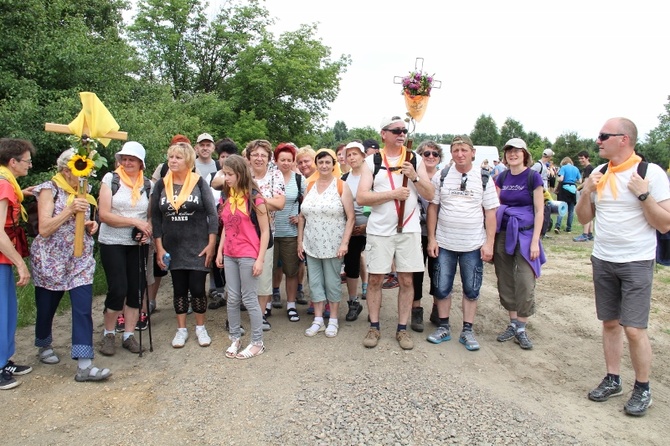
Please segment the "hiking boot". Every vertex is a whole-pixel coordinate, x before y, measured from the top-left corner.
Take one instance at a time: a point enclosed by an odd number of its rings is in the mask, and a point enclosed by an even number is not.
[[[363,309],[362,305],[357,301],[352,301],[348,303],[349,309],[347,314],[345,318],[347,322],[348,321],[353,321],[357,320],[358,316],[359,316]]]
[[[516,327],[515,325],[510,323],[504,331],[499,334],[496,338],[498,342],[505,342],[515,338],[516,334]]]
[[[445,326],[441,326],[426,338],[428,342],[435,344],[439,344],[442,342],[451,340],[450,328],[449,326],[443,327]]]
[[[396,339],[403,350],[409,350],[413,349],[414,345],[410,335],[409,334],[406,330],[401,330],[396,332]]]
[[[277,293],[273,292],[272,297],[272,307],[275,308],[282,308],[281,296],[279,291],[275,292]]]
[[[296,303],[301,305],[305,305],[309,302],[305,299],[303,290],[299,290],[297,293],[296,299]]]
[[[533,345],[528,336],[526,330],[522,330],[524,331],[517,332],[515,335],[515,341],[522,349],[529,350],[533,348]]]
[[[377,346],[379,338],[380,338],[380,332],[377,328],[370,327],[363,341],[363,345],[368,348],[373,348]]]
[[[143,331],[147,329],[148,325],[148,317],[146,313],[142,312],[140,315],[138,320],[136,324],[135,330],[139,331]]]
[[[389,275],[386,281],[382,283],[382,288],[385,289],[393,289],[399,287],[399,283],[397,277],[394,275]]]
[[[606,401],[611,397],[617,396],[621,396],[623,392],[620,379],[617,381],[608,376],[606,376],[597,387],[588,393],[588,398],[593,401],[600,402]]]
[[[652,405],[652,401],[651,394],[650,390],[645,390],[639,387],[635,386],[631,397],[624,406],[624,410],[626,414],[634,416],[641,416],[645,415],[647,408]]]
[[[139,344],[136,340],[134,335],[132,335],[122,342],[122,347],[133,353],[137,354],[141,352],[141,350]]]
[[[14,388],[20,385],[21,383],[15,379],[13,377],[11,373],[3,370],[0,373],[0,390],[6,390]]]
[[[469,330],[465,330],[460,333],[459,339],[459,343],[463,344],[468,351],[475,351],[480,349],[480,346],[474,335],[473,331]]]
[[[433,304],[429,320],[430,320],[430,322],[439,327],[440,325],[440,321],[439,314],[437,306]]]
[[[123,333],[125,330],[125,319],[123,314],[118,314],[117,319],[115,331],[118,333]]]
[[[210,295],[213,301],[208,304],[208,309],[213,310],[218,309],[226,305],[227,303],[226,299],[225,294],[222,294],[217,291],[216,292],[212,292]]]
[[[3,367],[2,372],[11,373],[9,374],[19,376],[29,374],[33,370],[31,366],[22,365],[18,365],[13,362],[11,360]]]
[[[100,347],[99,348],[99,352],[103,355],[107,356],[111,356],[115,354],[115,336],[112,332],[108,334],[103,336]]]
[[[576,242],[585,242],[589,241],[589,238],[587,234],[582,234],[578,236],[573,238],[573,241]]]
[[[412,309],[411,316],[411,329],[416,332],[424,332],[423,315],[423,307],[417,307]]]

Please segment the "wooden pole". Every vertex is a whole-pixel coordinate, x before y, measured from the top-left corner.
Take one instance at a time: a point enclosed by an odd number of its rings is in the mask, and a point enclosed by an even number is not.
[[[74,256],[79,257],[83,256],[85,223],[85,212],[77,212],[75,218],[75,227],[74,250]],[[86,192],[88,188],[88,179],[85,177],[80,177],[77,193],[77,198],[86,198]]]
[[[68,125],[59,124],[51,123],[45,123],[45,131],[53,132],[57,133],[66,134],[72,134],[72,131],[70,130]],[[128,140],[128,133],[119,131],[110,131],[101,138],[106,138],[118,140]],[[84,133],[88,133],[87,129]]]
[[[402,233],[404,223],[404,219],[405,207],[406,200],[402,200],[399,205],[397,231],[397,233]],[[413,141],[408,139],[407,143],[405,157],[404,162],[409,162],[414,153],[411,150],[412,145]],[[408,187],[408,177],[403,175],[403,180],[402,187]]]

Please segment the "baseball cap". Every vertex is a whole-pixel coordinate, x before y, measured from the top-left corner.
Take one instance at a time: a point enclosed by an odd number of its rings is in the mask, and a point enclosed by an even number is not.
[[[352,148],[358,149],[362,154],[364,157],[365,155],[365,149],[364,145],[358,142],[350,142],[350,143],[346,145],[345,150]]]
[[[377,141],[373,139],[366,139],[368,140],[364,140],[362,144],[365,150],[372,148],[373,149],[379,149],[379,145]]]
[[[451,146],[452,146],[456,144],[464,144],[468,145],[472,148],[474,148],[471,139],[466,135],[457,135],[452,139]]]
[[[554,154],[553,150],[552,150],[548,148],[543,151],[543,156],[548,157],[552,157]]]
[[[170,146],[176,144],[180,142],[186,143],[190,145],[191,143],[189,139],[184,135],[180,134],[175,134],[177,135],[174,135],[170,142]]]
[[[383,118],[381,124],[381,129],[384,129],[395,123],[396,123],[400,122],[405,123],[404,119],[399,116],[393,115],[395,116],[387,117]]]
[[[145,170],[145,164],[144,162],[146,153],[144,147],[139,143],[134,141],[130,141],[125,143],[120,151],[115,154],[115,158],[119,163],[121,160],[121,156],[126,155],[135,157],[141,160],[142,164],[142,169]]]
[[[524,150],[528,152],[527,146],[524,140],[520,138],[513,138],[509,140],[508,140],[504,146],[502,150],[506,150],[510,148],[519,148]]]
[[[209,134],[207,133],[203,133],[199,135],[197,139],[197,143],[199,143],[203,141],[207,141],[214,142],[214,138]]]

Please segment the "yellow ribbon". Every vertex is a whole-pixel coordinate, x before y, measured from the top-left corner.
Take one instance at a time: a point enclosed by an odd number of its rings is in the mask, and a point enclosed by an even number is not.
[[[168,171],[164,178],[165,190],[167,200],[171,203],[177,215],[180,207],[186,200],[196,185],[200,177],[199,174],[192,172],[188,172],[179,194],[175,200],[174,193],[173,176],[172,171]]]
[[[95,93],[89,92],[81,92],[80,97],[82,104],[82,109],[79,114],[68,126],[72,133],[80,137],[84,134],[85,128],[87,128],[88,136],[92,138],[98,139],[106,148],[111,139],[101,137],[112,131],[118,131],[120,127],[111,114],[99,99]]]
[[[246,195],[241,191],[237,191],[231,188],[230,191],[230,195],[228,199],[230,207],[230,211],[233,216],[236,210],[238,210],[247,216]]]
[[[71,204],[78,193],[67,181],[62,175],[61,173],[58,173],[52,177],[52,181],[64,191],[69,194],[66,202],[67,205]],[[95,207],[97,207],[97,201],[91,194],[87,193],[85,197],[88,202]]]
[[[631,168],[643,160],[639,156],[633,153],[626,161],[616,166],[613,166],[611,161],[609,161],[606,173],[601,178],[596,187],[598,199],[600,200],[602,192],[604,189],[606,184],[609,184],[614,199],[616,200],[618,194],[616,185],[615,174],[627,170]]]
[[[23,201],[24,197],[22,190],[12,172],[5,166],[0,166],[0,177],[5,179],[12,185],[20,203]],[[26,211],[22,204],[20,204],[20,211],[21,217],[23,221],[27,221],[28,216]]]
[[[127,186],[132,189],[131,194],[131,206],[135,207],[137,203],[141,196],[141,191],[144,185],[143,170],[140,170],[136,180],[135,179],[134,185],[130,178],[125,171],[125,169],[122,165],[118,165],[120,166],[114,171],[119,175],[120,180]]]

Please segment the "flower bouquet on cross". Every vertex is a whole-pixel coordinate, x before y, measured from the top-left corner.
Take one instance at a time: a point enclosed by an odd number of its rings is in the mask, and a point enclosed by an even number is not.
[[[406,76],[400,77],[396,76],[393,82],[402,84],[401,94],[403,94],[408,114],[413,121],[420,122],[425,113],[432,89],[441,87],[441,82],[434,79],[434,74],[430,75],[423,71],[423,58],[416,58],[415,69]]]

